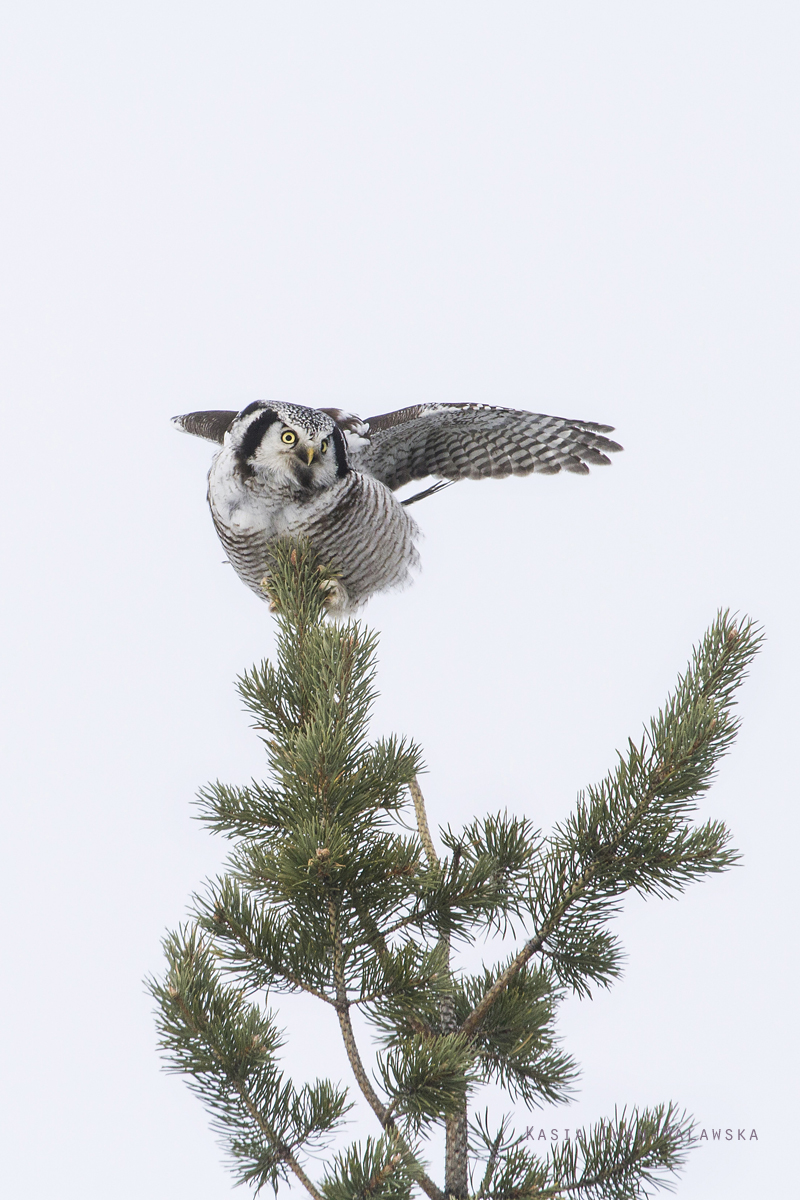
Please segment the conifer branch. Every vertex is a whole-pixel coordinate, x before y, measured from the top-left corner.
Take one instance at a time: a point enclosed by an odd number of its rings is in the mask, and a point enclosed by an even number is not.
[[[409,784],[409,789],[414,805],[419,835],[429,863],[432,868],[439,866],[439,861],[431,835],[427,817],[425,802],[416,776]]]
[[[574,883],[554,913],[551,921],[537,932],[523,947],[493,984],[488,989],[480,1001],[460,1025],[460,1032],[468,1037],[475,1033],[496,1001],[506,990],[511,982],[536,953],[542,950],[547,939],[556,927],[570,905],[582,895],[591,880],[591,872]]]
[[[333,975],[336,992],[336,1008],[346,1052],[355,1077],[365,1098],[383,1126],[389,1119],[388,1112],[375,1091],[364,1067],[357,1045],[349,1013],[350,1004],[348,999],[343,964],[343,950],[336,906],[334,900],[328,900],[330,926],[330,935],[333,948]]]
[[[351,1148],[347,1153],[336,1155],[332,1168],[323,1185],[326,1200],[409,1200],[411,1184],[416,1181],[402,1153],[390,1139],[385,1135],[379,1139],[368,1138],[364,1147],[359,1144]]]
[[[272,1143],[280,1147],[278,1151],[279,1156],[289,1167],[310,1194],[316,1200],[324,1200],[324,1198],[305,1173],[297,1160],[288,1147],[280,1146],[280,1142],[275,1132],[261,1116],[243,1085],[237,1081],[234,1086],[247,1110],[259,1128]]]
[[[692,1122],[671,1104],[640,1112],[634,1109],[629,1119],[625,1110],[608,1120],[602,1120],[587,1131],[577,1130],[574,1141],[549,1154],[546,1165],[549,1185],[536,1192],[537,1200],[557,1200],[565,1194],[596,1200],[609,1196],[617,1200],[636,1200],[647,1195],[647,1188],[665,1182],[657,1177],[659,1172],[674,1172],[684,1163],[691,1141]]]
[[[250,975],[255,986],[270,988],[284,982],[292,989],[304,992],[335,1008],[335,1003],[332,998],[300,976],[299,971],[294,971],[283,961],[270,952],[273,948],[264,944],[264,925],[243,898],[239,889],[228,880],[223,880],[217,890],[212,890],[209,898],[195,896],[195,913],[199,927],[229,947],[226,964],[227,968],[234,973]],[[257,929],[262,935],[261,941],[257,943],[255,935]]]
[[[728,833],[719,822],[691,831],[685,821],[694,809],[694,800],[709,787],[718,760],[731,744],[739,723],[730,715],[735,693],[762,641],[761,634],[749,620],[733,622],[726,611],[717,617],[665,707],[651,723],[640,746],[630,742],[628,755],[599,787],[591,790],[588,804],[581,799],[575,815],[545,844],[544,878],[557,876],[556,887],[550,887],[547,917],[462,1023],[460,1032],[472,1036],[510,982],[559,929],[575,905],[592,918],[615,912],[615,898],[630,889],[666,895],[681,890],[687,881],[708,872],[722,870],[737,859],[726,847]],[[579,990],[586,985],[574,975],[571,981]],[[607,975],[616,972],[610,958]],[[585,864],[575,875],[574,865]]]
[[[479,1159],[486,1159],[486,1168],[475,1200],[554,1200],[573,1195],[584,1200],[644,1200],[652,1187],[670,1186],[664,1175],[679,1170],[691,1145],[691,1122],[671,1104],[651,1110],[615,1113],[612,1119],[603,1119],[587,1130],[578,1129],[571,1140],[549,1152],[546,1158],[540,1158],[527,1149],[525,1135],[517,1136],[510,1131],[508,1118],[504,1117],[495,1135],[488,1130],[488,1114],[478,1118],[473,1128],[475,1136],[474,1150]]]
[[[360,1055],[350,1017],[343,961],[343,950],[336,903],[330,898],[328,904],[331,940],[334,957],[333,974],[336,991],[336,1005],[343,1041],[351,1068],[362,1093],[388,1135],[399,1146],[413,1173],[414,1179],[431,1200],[445,1200],[445,1196],[427,1175],[398,1129],[391,1112],[381,1101],[372,1085]]]
[[[281,1041],[271,1016],[245,1004],[241,991],[221,984],[210,948],[199,938],[197,928],[190,928],[168,938],[164,944],[171,967],[164,985],[150,980],[149,989],[160,1002],[161,1045],[169,1053],[171,1068],[191,1075],[194,1089],[205,1099],[240,1166],[242,1180],[277,1183],[282,1167],[288,1168],[317,1200],[323,1199],[300,1165],[295,1150],[311,1139],[319,1139],[338,1122],[348,1106],[345,1093],[335,1091],[328,1082],[305,1087],[298,1092],[276,1070],[273,1057]],[[263,1139],[253,1135],[254,1125]]]

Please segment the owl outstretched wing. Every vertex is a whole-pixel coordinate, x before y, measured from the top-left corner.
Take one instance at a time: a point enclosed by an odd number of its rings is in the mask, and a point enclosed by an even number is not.
[[[581,474],[588,473],[589,465],[608,465],[608,454],[620,451],[622,447],[604,435],[613,431],[613,426],[488,405],[434,403],[410,407],[364,420],[338,409],[324,408],[347,436],[350,462],[358,470],[370,474],[393,490],[413,481],[431,476],[450,482],[465,479],[496,478],[533,473],[555,474],[563,470]],[[221,443],[236,414],[229,409],[189,413],[173,419],[176,425],[187,432]],[[411,499],[423,498],[445,485],[440,483]]]
[[[183,431],[220,444],[224,443],[224,437],[237,415],[237,411],[229,410],[206,410],[188,413],[172,418],[172,422],[175,426]]]
[[[612,426],[478,404],[441,404],[419,405],[368,419],[364,424],[366,437],[355,446],[350,457],[357,469],[367,471],[393,490],[411,481],[431,476],[451,481],[536,473],[555,474],[563,470],[581,474],[588,474],[589,466],[609,464],[608,454],[622,450],[622,446],[603,435],[613,431]]]

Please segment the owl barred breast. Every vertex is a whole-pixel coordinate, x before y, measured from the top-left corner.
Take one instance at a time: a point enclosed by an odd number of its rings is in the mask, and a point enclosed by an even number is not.
[[[403,586],[420,563],[414,541],[419,532],[406,507],[457,480],[569,471],[586,475],[589,465],[609,464],[608,454],[622,448],[604,435],[612,431],[610,426],[476,404],[425,404],[364,420],[336,409],[316,409],[290,404],[255,401],[238,413],[228,410],[194,412],[172,419],[180,429],[221,444],[209,472],[208,499],[215,526],[228,558],[243,581],[263,598],[270,547],[282,537],[306,536],[322,559],[336,568],[340,577],[330,600],[330,611],[337,615],[352,612],[376,592]],[[392,493],[402,485],[432,476],[439,481],[401,503]]]

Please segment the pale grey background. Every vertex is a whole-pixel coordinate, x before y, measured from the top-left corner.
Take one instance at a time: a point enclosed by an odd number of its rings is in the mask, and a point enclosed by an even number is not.
[[[625,980],[592,1003],[567,1002],[560,1024],[585,1073],[575,1107],[529,1118],[534,1127],[573,1126],[622,1104],[676,1098],[708,1126],[756,1129],[759,1140],[700,1149],[677,1189],[684,1199],[790,1194],[796,1133],[796,908],[797,534],[798,5],[791,3],[441,3],[24,2],[5,5],[0,29],[2,142],[5,637],[2,1078],[0,1189],[8,1197],[224,1197],[233,1188],[198,1102],[159,1069],[143,974],[161,967],[160,934],[181,919],[190,890],[217,867],[224,850],[190,819],[190,798],[206,778],[243,779],[262,765],[230,681],[273,645],[269,614],[223,563],[203,499],[210,446],[176,435],[167,420],[175,412],[276,398],[377,412],[428,399],[491,402],[615,423],[626,454],[590,476],[460,485],[419,507],[425,572],[412,591],[375,600],[365,615],[383,633],[377,729],[409,732],[426,748],[432,815],[450,822],[507,804],[549,827],[656,708],[719,605],[752,613],[770,638],[742,697],[743,734],[702,811],[728,820],[745,857],[742,868],[692,889],[681,902],[631,902],[618,926],[630,956]],[[297,1037],[286,1059],[302,1075],[341,1064],[332,1029],[301,1006],[286,1021]]]

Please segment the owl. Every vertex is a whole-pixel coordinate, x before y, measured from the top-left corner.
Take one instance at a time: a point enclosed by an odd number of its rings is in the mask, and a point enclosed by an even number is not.
[[[335,408],[312,408],[281,402],[254,401],[239,412],[218,410],[195,412],[172,418],[179,429],[220,444],[208,475],[208,499],[213,521],[228,558],[242,581],[264,599],[270,547],[279,539],[306,536],[322,560],[336,568],[338,578],[328,599],[332,615],[350,614],[376,592],[404,586],[420,563],[415,543],[419,531],[407,507],[458,480],[561,472],[588,473],[588,465],[609,464],[608,454],[622,448],[605,436],[612,426],[478,404],[422,404],[364,420]],[[406,483],[430,477],[438,482],[400,502],[393,493]]]

